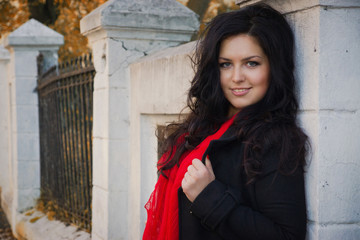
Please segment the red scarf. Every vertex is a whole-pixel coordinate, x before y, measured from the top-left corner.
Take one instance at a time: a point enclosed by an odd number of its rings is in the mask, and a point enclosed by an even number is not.
[[[216,133],[207,137],[193,150],[182,156],[181,163],[179,167],[176,165],[165,173],[168,179],[161,175],[160,176],[154,190],[145,206],[147,210],[148,218],[143,236],[143,240],[179,240],[179,223],[178,190],[181,186],[182,179],[187,171],[188,166],[191,165],[194,158],[202,159],[202,157],[212,140],[219,139],[231,125],[234,121],[235,115],[233,117],[225,122]],[[159,161],[162,161],[168,157],[168,154],[164,154]]]

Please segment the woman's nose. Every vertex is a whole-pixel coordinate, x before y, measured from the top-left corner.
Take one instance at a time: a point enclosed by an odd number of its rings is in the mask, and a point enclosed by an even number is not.
[[[232,78],[233,82],[240,82],[245,80],[245,77],[243,72],[241,68],[241,66],[235,66],[233,69],[233,74]]]

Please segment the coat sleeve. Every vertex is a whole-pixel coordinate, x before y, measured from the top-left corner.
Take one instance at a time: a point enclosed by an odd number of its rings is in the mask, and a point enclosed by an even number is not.
[[[306,233],[306,215],[303,170],[299,168],[293,175],[287,176],[281,174],[273,167],[253,183],[253,191],[254,197],[252,207],[245,203],[241,189],[231,187],[217,180],[210,183],[199,195],[192,204],[191,210],[193,214],[201,219],[202,225],[210,231],[214,231],[224,239],[242,239],[249,240],[254,239],[259,240],[264,239],[268,240],[273,239],[279,240],[283,239],[304,240]],[[276,159],[266,159],[272,162],[277,162]]]

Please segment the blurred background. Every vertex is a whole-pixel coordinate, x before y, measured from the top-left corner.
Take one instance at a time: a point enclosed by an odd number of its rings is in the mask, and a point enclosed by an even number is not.
[[[75,58],[89,52],[90,50],[87,44],[87,38],[80,34],[80,20],[94,9],[108,0],[94,0],[90,1],[86,0],[0,0],[0,38],[9,33],[10,33],[30,19],[33,18],[46,25],[64,36],[65,44],[59,48],[59,61],[62,62]],[[239,8],[233,0],[176,0],[186,6],[198,14],[201,23],[200,32],[208,21],[220,13],[229,11]]]

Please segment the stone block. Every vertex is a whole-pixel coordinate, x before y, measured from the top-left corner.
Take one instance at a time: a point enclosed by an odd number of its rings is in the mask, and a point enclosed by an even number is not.
[[[131,87],[131,93],[138,103],[137,107],[141,113],[146,113],[151,114],[155,113],[162,114],[164,113],[169,114],[173,113],[178,114],[186,105],[186,93],[190,85],[190,81],[193,76],[193,71],[191,67],[191,62],[189,57],[192,53],[195,42],[194,42],[172,48],[167,49],[160,52],[149,55],[130,65]]]
[[[109,180],[109,192],[122,192],[127,191],[130,182],[129,179],[129,162],[130,164],[129,150],[130,148],[128,140],[109,140],[109,159],[112,159],[109,163],[109,172],[108,176]]]
[[[124,139],[128,137],[129,119],[129,95],[128,91],[124,89],[114,88],[108,89],[99,89],[94,91],[94,103],[93,116],[94,120],[93,129],[93,137],[115,139]]]
[[[109,195],[109,200],[108,204],[110,211],[109,210],[108,229],[108,237],[105,239],[114,239],[125,240],[130,239],[128,236],[128,225],[129,225],[127,216],[129,211],[128,202],[128,192],[112,192]],[[112,184],[116,184],[115,182]]]
[[[28,133],[39,134],[39,126],[38,111],[38,107],[33,105],[15,105],[17,106],[12,106],[12,109],[13,113],[16,113],[16,129],[12,129],[15,130],[16,133]]]
[[[337,240],[339,239],[344,240],[358,240],[360,235],[360,228],[358,224],[352,223],[346,224],[336,223],[332,223],[334,224],[324,225],[320,225],[318,228],[318,238],[314,238],[312,239],[316,239]]]
[[[319,143],[321,148],[319,150],[319,156],[322,166],[332,166],[338,163],[347,163],[360,164],[359,160],[360,150],[360,143],[359,139],[360,133],[360,115],[359,111],[354,112],[340,111],[321,111],[319,115],[320,120],[319,125],[320,134],[319,135]]]
[[[146,50],[153,47],[154,42],[146,41],[142,40],[142,41],[138,40],[138,41],[132,39],[130,40],[119,39],[115,38],[110,38],[108,46],[108,54],[115,52],[113,51],[118,51],[119,56],[115,57],[112,61],[109,62],[109,74],[112,74],[119,69],[128,67],[128,65],[142,57],[146,54]]]
[[[130,103],[129,96],[129,90],[125,89],[111,88],[109,90],[109,129],[109,139],[116,139],[120,140],[129,138],[129,129],[130,125],[129,118],[129,111],[130,111],[129,107]]]
[[[36,204],[37,199],[40,197],[40,189],[38,188],[33,188],[31,189],[18,189],[14,190],[17,191],[17,204],[16,211],[18,212],[22,212],[31,208],[35,206]]]
[[[103,72],[104,73],[96,72],[94,79],[94,92],[100,90],[108,89],[109,87],[109,81],[107,80],[108,76],[107,74]]]
[[[114,140],[94,138],[93,143],[93,184],[111,192],[114,191],[125,191],[129,183],[127,175],[129,171],[129,145],[128,141],[124,140]],[[117,184],[113,184],[114,181]]]
[[[107,82],[109,88],[120,89],[130,89],[130,85],[129,68],[118,68],[120,69],[116,69],[111,75],[107,75],[108,80],[108,84]]]
[[[35,160],[39,161],[40,157],[40,152],[39,133],[32,133],[34,134],[28,133],[16,133],[17,145],[17,156],[20,161],[26,161]]]
[[[2,62],[8,62],[10,59],[10,54],[8,50],[6,49],[1,45],[0,46],[0,64],[5,64]]]
[[[313,221],[317,220],[318,216],[318,210],[319,206],[318,197],[318,173],[319,169],[318,154],[319,145],[318,141],[319,137],[319,121],[318,117],[317,112],[313,111],[301,111],[298,117],[300,125],[308,136],[310,141],[311,147],[307,157],[307,164],[305,167],[305,184],[306,196],[307,212],[307,216],[309,220]]]
[[[12,61],[14,65],[14,73],[16,77],[16,78],[21,77],[28,77],[33,78],[37,76],[37,65],[36,61],[38,54],[39,56],[39,51],[35,49],[27,49],[29,50],[16,51],[12,52]]]
[[[109,220],[108,216],[111,212],[115,212],[117,208],[118,210],[120,206],[116,206],[114,209],[109,208],[109,195],[108,191],[105,190],[96,186],[93,186],[92,203],[92,235],[98,236],[97,240],[98,239],[110,239],[112,238],[108,238],[108,228]],[[119,226],[120,222],[117,222],[118,226]],[[125,219],[125,216],[122,216],[123,219]]]
[[[332,0],[318,0],[320,4],[327,6],[334,7],[353,7],[360,6],[360,2],[357,0],[348,0],[344,1]]]
[[[8,134],[9,130],[9,92],[7,76],[7,67],[10,57],[9,51],[4,48],[4,47],[0,45],[0,134],[0,167],[1,171],[0,178],[0,187],[4,192],[4,188],[9,185],[8,173],[10,172],[9,165],[9,138]]]
[[[18,185],[17,187],[22,190],[26,189],[39,188],[40,188],[40,165],[39,161],[19,161],[17,165],[17,169],[18,169],[17,173],[18,177]]]
[[[94,66],[96,70],[96,73],[107,74],[106,70],[107,68],[107,60],[108,62],[107,55],[107,45],[108,39],[104,38],[99,39],[91,43],[93,49],[96,49],[96,51],[93,51],[93,60]],[[116,54],[118,51],[117,49],[117,51]]]
[[[319,167],[318,189],[319,193],[319,222],[339,222],[343,223],[348,222],[360,222],[360,205],[357,203],[360,202],[360,174],[359,176],[360,166],[359,158],[360,152],[360,144],[359,140],[360,130],[360,112],[350,112],[320,111],[319,140],[318,164],[321,168]]]
[[[319,11],[316,7],[309,10],[297,12],[287,15],[287,17],[294,32],[295,40],[295,76],[297,80],[298,93],[300,101],[300,108],[306,110],[313,110],[318,108],[318,93],[319,89],[317,81],[319,73],[319,64],[318,60],[319,56],[318,36],[319,28]]]
[[[96,138],[108,138],[109,136],[109,121],[110,116],[109,107],[109,94],[108,89],[98,89],[93,91],[93,137]]]
[[[37,80],[35,76],[31,77],[17,77],[16,82],[13,86],[13,87],[15,91],[12,92],[15,94],[11,94],[11,100],[12,104],[23,105],[31,105],[35,106],[38,105],[38,96],[36,91],[35,90],[37,86]]]
[[[320,43],[321,54],[319,59],[320,67],[319,92],[319,107],[322,109],[331,109],[360,110],[360,96],[359,92],[360,86],[360,67],[354,67],[354,63],[359,62],[360,50],[360,45],[358,44],[360,37],[360,8],[321,8],[320,13]]]
[[[93,141],[93,186],[96,186],[104,190],[108,191],[109,186],[109,149],[109,141],[108,139],[96,138],[94,136]]]

